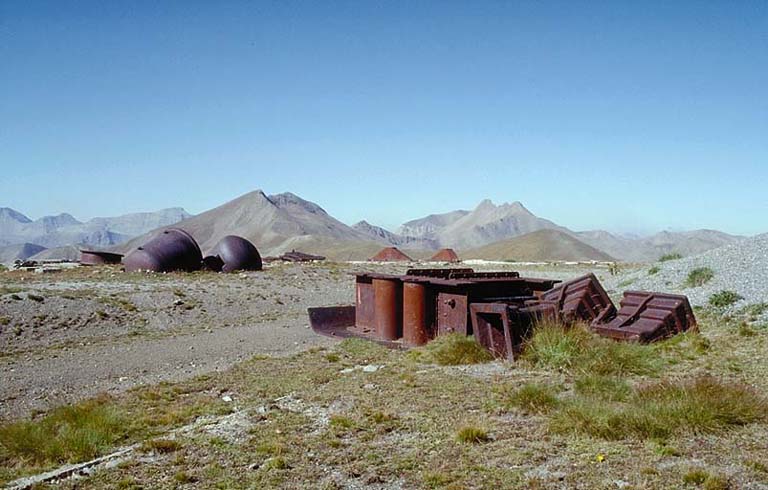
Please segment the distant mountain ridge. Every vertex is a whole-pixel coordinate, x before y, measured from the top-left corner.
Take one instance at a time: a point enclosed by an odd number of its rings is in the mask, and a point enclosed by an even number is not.
[[[369,258],[384,246],[396,246],[416,257],[429,256],[438,248],[454,248],[460,253],[482,249],[481,254],[503,253],[513,257],[510,247],[523,246],[530,250],[539,250],[540,256],[536,259],[528,252],[528,260],[548,260],[547,254],[556,252],[562,261],[566,257],[593,257],[586,260],[606,260],[611,257],[626,261],[655,261],[664,253],[675,252],[690,255],[738,241],[740,237],[712,230],[699,230],[684,232],[661,232],[649,237],[637,237],[615,234],[600,230],[574,231],[536,215],[519,202],[496,204],[486,198],[471,210],[458,210],[408,221],[393,232],[365,221],[349,226],[331,216],[320,206],[289,192],[268,195],[259,189],[192,217],[179,207],[151,213],[138,213],[111,218],[95,218],[83,224],[65,213],[33,221],[11,208],[0,208],[0,245],[28,243],[51,248],[80,244],[126,252],[145,242],[154,233],[171,225],[185,229],[195,237],[204,252],[211,249],[219,239],[228,234],[240,235],[254,242],[264,255],[277,255],[292,249],[315,253],[339,260],[357,260]],[[513,241],[518,237],[527,237],[521,241]],[[9,249],[8,255],[17,253]],[[492,244],[500,246],[484,248]]]
[[[109,247],[126,241],[132,237],[161,226],[167,226],[192,216],[181,208],[170,208],[152,212],[126,214],[121,216],[94,218],[85,222],[81,222],[71,215],[66,213],[43,217],[33,221],[23,214],[10,208],[0,208],[0,246],[24,244],[32,244],[48,248],[52,248],[73,245],[82,245],[96,247]]]

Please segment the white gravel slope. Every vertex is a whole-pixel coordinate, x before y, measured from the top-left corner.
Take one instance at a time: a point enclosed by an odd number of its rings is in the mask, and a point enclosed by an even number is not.
[[[768,232],[737,243],[711,250],[702,254],[656,264],[660,271],[650,276],[647,269],[629,274],[623,278],[624,282],[633,281],[625,289],[674,292],[687,295],[692,305],[707,305],[710,296],[716,292],[724,290],[733,290],[745,298],[733,305],[734,309],[750,304],[768,302]],[[700,287],[688,288],[684,286],[687,277],[691,270],[702,267],[710,267],[714,272],[714,278]]]

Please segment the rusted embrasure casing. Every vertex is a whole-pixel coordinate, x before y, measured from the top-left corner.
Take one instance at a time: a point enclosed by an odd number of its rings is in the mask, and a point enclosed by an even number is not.
[[[403,285],[403,340],[406,345],[411,346],[417,346],[425,344],[429,339],[429,321],[427,309],[427,291],[425,285],[406,281]]]
[[[386,340],[396,340],[402,336],[402,282],[398,279],[373,279],[374,299],[375,304],[374,313],[376,333],[379,338]]]
[[[127,272],[140,270],[160,272],[166,272],[179,270],[186,271],[195,271],[201,268],[203,258],[199,246],[191,235],[186,231],[176,228],[170,228],[164,230],[149,241],[139,247],[123,258],[123,263]]]

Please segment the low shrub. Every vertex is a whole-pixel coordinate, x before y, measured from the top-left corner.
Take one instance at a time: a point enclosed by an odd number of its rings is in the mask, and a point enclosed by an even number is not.
[[[686,279],[685,284],[686,287],[698,287],[703,285],[710,281],[714,276],[714,272],[711,268],[707,267],[700,267],[690,271]]]
[[[681,259],[683,255],[677,252],[673,252],[673,253],[664,254],[659,258],[659,262],[663,262]]]
[[[709,304],[715,307],[719,308],[723,308],[731,305],[744,298],[737,293],[733,291],[727,290],[723,290],[712,294],[709,298]]]

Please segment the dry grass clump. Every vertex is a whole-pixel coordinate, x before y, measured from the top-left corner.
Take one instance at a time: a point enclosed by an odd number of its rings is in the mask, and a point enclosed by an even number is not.
[[[81,461],[96,457],[125,437],[128,424],[127,417],[113,406],[109,404],[108,398],[102,397],[75,405],[57,408],[40,420],[34,421],[20,421],[0,426],[0,462],[7,464],[19,463],[39,465]]]
[[[554,386],[536,383],[526,383],[519,388],[513,391],[505,390],[498,390],[499,402],[502,409],[517,408],[529,413],[541,414],[542,413],[547,413],[558,406],[560,402],[557,397],[558,391]]]
[[[589,331],[586,325],[577,324],[569,328],[557,321],[543,321],[536,325],[532,336],[526,344],[523,358],[540,367],[606,375],[626,375],[631,374],[648,375],[657,373],[661,367],[661,359],[652,347],[641,344],[617,342],[597,336]]]
[[[711,280],[714,276],[714,272],[711,268],[707,267],[700,267],[702,268],[697,268],[690,271],[687,277],[684,285],[687,287],[696,287],[701,286],[705,284]]]
[[[488,433],[485,429],[475,426],[463,426],[457,433],[457,440],[462,443],[471,444],[477,444],[486,442],[490,439]]]
[[[419,362],[428,363],[432,363],[440,365],[462,365],[483,363],[493,360],[493,356],[485,349],[476,342],[473,337],[455,333],[455,334],[442,335],[438,337],[424,346],[413,350],[407,354],[410,358]]]
[[[744,384],[722,381],[709,376],[682,381],[662,381],[633,390],[631,395],[624,403],[615,403],[596,398],[578,397],[570,401],[551,416],[550,427],[554,432],[577,432],[612,440],[634,437],[642,439],[656,438],[663,439],[679,432],[709,433],[764,420],[768,417],[768,402]]]
[[[625,401],[630,395],[632,390],[627,381],[615,376],[599,374],[585,374],[576,379],[574,383],[574,388],[577,395],[584,397],[590,397],[608,401]]]

